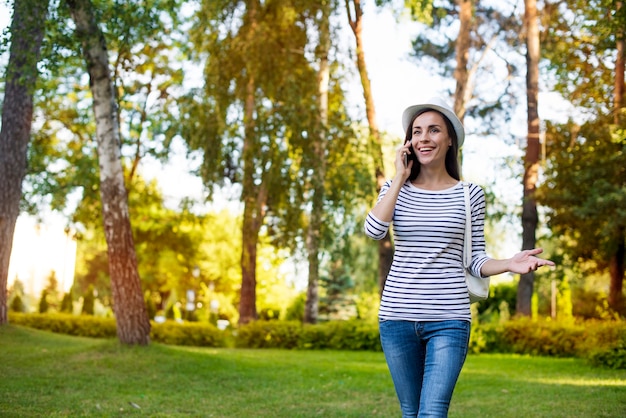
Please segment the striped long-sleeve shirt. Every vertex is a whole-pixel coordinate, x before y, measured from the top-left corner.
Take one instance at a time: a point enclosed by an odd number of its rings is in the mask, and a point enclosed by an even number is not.
[[[433,321],[454,319],[471,321],[470,306],[463,265],[463,248],[465,228],[465,206],[462,182],[448,189],[433,191],[418,188],[406,181],[399,194],[391,222],[384,222],[369,213],[364,224],[365,233],[371,238],[381,239],[387,234],[392,221],[395,247],[393,261],[383,291],[378,318],[386,320]],[[472,235],[473,255],[470,270],[479,277],[481,267],[488,259],[485,250],[484,230],[485,196],[481,186],[469,184],[472,220]],[[378,198],[379,202],[389,189],[391,182],[387,181],[381,190]]]

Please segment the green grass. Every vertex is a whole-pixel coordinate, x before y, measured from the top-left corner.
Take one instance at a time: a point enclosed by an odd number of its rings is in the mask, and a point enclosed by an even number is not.
[[[177,417],[400,417],[399,408],[382,353],[369,352],[214,349],[168,346],[154,343],[147,347],[123,347],[117,341],[72,337],[10,325],[0,327],[0,417],[120,417],[124,416]],[[626,371],[590,368],[582,360],[543,358],[508,355],[480,355],[468,357],[452,402],[449,417],[624,417],[626,413]]]

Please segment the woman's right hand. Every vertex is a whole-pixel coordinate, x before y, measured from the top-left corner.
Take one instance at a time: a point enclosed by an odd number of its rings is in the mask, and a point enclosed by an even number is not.
[[[408,179],[411,173],[411,169],[414,163],[414,159],[408,158],[411,151],[411,144],[408,140],[404,145],[400,146],[396,151],[395,165],[396,169],[397,176],[400,176],[403,183]],[[405,165],[405,161],[409,161],[407,165]]]

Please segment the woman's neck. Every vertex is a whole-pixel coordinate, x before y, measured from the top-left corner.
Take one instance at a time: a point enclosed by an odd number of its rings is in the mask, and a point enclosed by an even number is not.
[[[435,171],[427,170],[423,170],[423,166],[418,176],[412,183],[414,186],[427,190],[443,190],[452,187],[458,183],[458,181],[449,175],[445,169]]]

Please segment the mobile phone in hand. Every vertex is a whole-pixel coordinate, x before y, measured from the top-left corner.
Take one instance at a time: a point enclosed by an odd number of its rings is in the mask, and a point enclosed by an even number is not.
[[[403,154],[404,162],[404,166],[407,167],[408,167],[409,157],[410,159],[409,155],[411,151],[411,150],[409,147]],[[410,139],[406,139],[404,143],[405,144],[408,142],[410,142]]]

